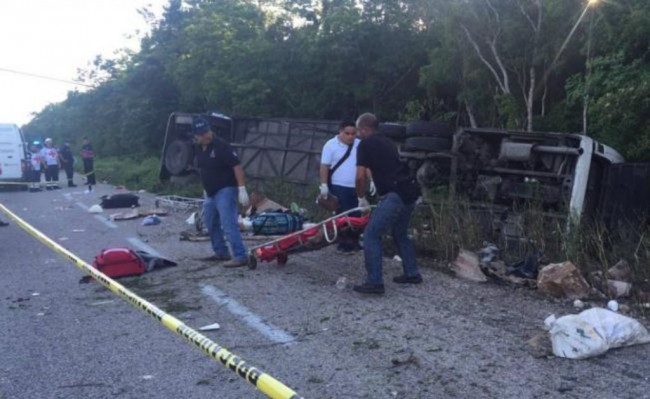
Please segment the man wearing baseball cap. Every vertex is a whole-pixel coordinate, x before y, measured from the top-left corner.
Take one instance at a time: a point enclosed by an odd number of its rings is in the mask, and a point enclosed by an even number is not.
[[[194,117],[193,122],[193,133],[198,146],[196,153],[196,163],[199,170],[203,187],[205,191],[205,199],[203,208],[205,225],[208,229],[214,254],[204,260],[227,261],[223,266],[230,268],[239,267],[248,265],[248,252],[242,240],[238,222],[237,200],[244,207],[248,206],[249,200],[245,185],[245,175],[238,156],[227,142],[215,136],[207,120],[201,117]]]

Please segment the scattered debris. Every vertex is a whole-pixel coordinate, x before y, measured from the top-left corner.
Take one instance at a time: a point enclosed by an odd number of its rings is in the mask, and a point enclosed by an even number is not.
[[[141,224],[141,225],[146,226],[148,226],[157,225],[161,223],[161,219],[156,215],[152,215],[145,217]]]
[[[481,270],[479,266],[479,258],[477,254],[469,250],[461,249],[457,257],[451,265],[451,270],[455,273],[457,277],[476,282],[487,282],[487,277]]]
[[[141,378],[144,380],[150,380],[154,378],[152,375],[143,375]]]
[[[156,208],[161,207],[161,206],[172,210],[184,210],[201,209],[204,200],[197,198],[190,198],[173,195],[167,196],[160,196],[156,197],[155,204]]]
[[[398,255],[396,255],[393,257],[393,261],[400,262],[402,262],[402,258]]]
[[[619,304],[618,302],[614,300],[610,300],[607,304],[607,308],[612,311],[617,312],[619,309]]]
[[[36,314],[38,315],[36,316],[43,316],[46,314],[42,312],[40,312]]]
[[[110,221],[116,221],[131,220],[136,219],[140,217],[139,213],[137,209],[131,209],[131,210],[123,212],[116,213],[109,216]]]
[[[66,237],[61,237],[57,240],[61,242],[64,241],[66,241],[70,238]]]
[[[250,198],[250,206],[245,213],[246,216],[250,216],[256,214],[266,212],[287,212],[289,209],[283,206],[272,200],[267,198],[262,194],[256,191],[252,191]]]
[[[391,362],[394,367],[412,364],[419,367],[420,363],[419,359],[415,356],[413,352],[409,352],[409,353],[402,354],[395,357],[391,359]]]
[[[81,233],[85,232],[85,229],[73,229],[72,232],[77,233]]]
[[[629,297],[631,293],[632,289],[632,284],[624,281],[608,280],[607,285],[610,296],[614,298],[622,298]]]
[[[542,292],[555,297],[566,297],[570,299],[577,299],[589,297],[590,288],[586,280],[584,279],[575,265],[569,261],[562,263],[550,264],[541,269],[538,277],[537,284],[538,289]]]
[[[186,219],[186,223],[193,226],[195,225],[197,216],[197,212],[192,212],[188,218]]]
[[[114,303],[114,300],[104,300],[102,301],[98,301],[90,304],[90,306],[100,306],[108,304]]]
[[[607,278],[610,280],[614,280],[629,283],[632,281],[632,270],[628,262],[624,260],[620,260],[620,261],[610,268],[607,272]]]
[[[545,358],[549,357],[553,355],[552,345],[547,331],[541,331],[527,342],[529,346],[529,351],[532,356],[536,358]]]
[[[538,251],[527,254],[525,258],[519,262],[513,264],[508,267],[508,273],[516,277],[527,279],[537,279],[539,272],[539,267],[542,261],[543,257],[543,253]]]
[[[211,331],[218,330],[220,329],[220,325],[217,323],[213,323],[199,328],[200,331]]]
[[[140,217],[144,217],[152,215],[162,216],[166,216],[168,213],[168,211],[162,208],[156,207],[154,208],[140,208],[137,210]]]
[[[39,296],[40,294],[41,293],[35,292],[30,295],[35,296]]]
[[[346,288],[347,284],[347,277],[343,276],[342,276],[337,280],[336,284],[335,284],[337,289],[342,290]]]
[[[100,205],[96,204],[94,205],[92,205],[88,210],[89,213],[93,213],[96,214],[101,213],[103,212],[103,208]]]
[[[193,230],[188,230],[190,231],[184,231],[180,233],[180,240],[183,241],[191,241],[195,242],[208,241],[210,240],[210,236],[202,232],[198,232]]]
[[[621,347],[650,343],[650,335],[645,327],[635,320],[603,308],[593,308],[584,311],[577,315],[568,315],[556,319],[553,314],[545,320],[545,324],[549,330],[553,348],[553,352],[556,356],[574,359],[584,359],[600,355],[611,349]]]
[[[579,299],[577,299],[573,302],[573,306],[577,309],[583,309],[585,307],[585,303]]]

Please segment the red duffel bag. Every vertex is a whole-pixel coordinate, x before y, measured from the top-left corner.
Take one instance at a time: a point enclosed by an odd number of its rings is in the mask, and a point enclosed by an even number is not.
[[[144,274],[147,270],[147,265],[132,249],[117,247],[102,250],[95,258],[93,264],[94,267],[111,278],[115,278],[129,276],[134,276]]]

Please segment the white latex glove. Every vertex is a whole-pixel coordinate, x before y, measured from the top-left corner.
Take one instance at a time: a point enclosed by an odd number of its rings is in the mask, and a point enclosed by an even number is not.
[[[358,207],[362,209],[362,212],[369,212],[370,210],[370,205],[368,201],[365,197],[359,197],[358,200]]]
[[[376,192],[377,194],[377,189],[375,185],[374,181],[371,180],[370,183],[369,188],[369,192],[370,196],[375,196]]]
[[[239,186],[238,191],[238,199],[240,204],[244,207],[248,207],[249,203],[250,203],[248,194],[245,186]]]
[[[323,183],[320,186],[320,197],[325,199],[326,198],[328,197],[329,193],[329,189],[327,184]]]

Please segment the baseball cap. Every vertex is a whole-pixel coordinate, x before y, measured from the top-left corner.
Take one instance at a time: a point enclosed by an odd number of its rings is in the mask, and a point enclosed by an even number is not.
[[[204,134],[210,131],[210,126],[208,122],[205,118],[201,117],[197,117],[193,118],[192,126],[192,130],[193,134],[198,135]]]

